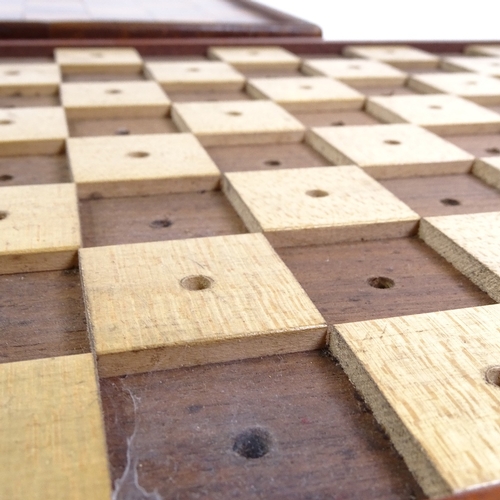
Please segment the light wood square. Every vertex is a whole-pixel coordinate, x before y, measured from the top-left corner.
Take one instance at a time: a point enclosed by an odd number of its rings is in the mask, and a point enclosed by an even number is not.
[[[254,97],[264,99],[271,99],[291,111],[306,111],[358,109],[362,109],[366,96],[340,82],[327,77],[290,77],[288,78],[262,78],[249,80],[247,87],[247,92]]]
[[[12,63],[10,64],[0,64],[0,95],[54,95],[58,93],[61,78],[59,68],[56,64],[48,63]]]
[[[114,82],[62,83],[61,88],[61,100],[69,118],[89,119],[94,118],[153,117],[162,117],[167,115],[170,108],[170,101],[157,82],[150,81],[124,82]]]
[[[149,76],[154,79],[167,91],[189,90],[239,90],[243,88],[245,83],[245,77],[228,64],[220,61],[171,61],[167,62],[150,62],[146,64],[146,71]]]
[[[138,52],[133,48],[56,48],[54,52],[56,62],[61,68],[64,73],[93,72],[105,73],[112,72],[139,72],[142,68],[143,62]]]
[[[491,56],[496,57],[500,57],[500,45],[490,45],[472,44],[474,45],[469,45],[464,49],[465,54],[476,55]]]
[[[187,366],[318,348],[324,344],[326,328],[323,318],[294,277],[262,235],[249,234],[81,249],[80,261],[89,330],[97,356],[100,376],[110,376]]]
[[[453,144],[418,126],[407,124],[396,124],[394,125],[380,125],[312,128],[307,134],[306,139],[317,151],[337,165],[355,164],[361,167],[372,176],[380,179],[400,177],[462,173],[469,172],[475,157],[462,150]]]
[[[472,169],[472,173],[484,181],[488,184],[500,190],[500,157],[489,157],[485,158],[477,159],[474,164]]]
[[[305,127],[295,118],[278,105],[269,101],[223,101],[215,102],[177,103],[172,106],[172,118],[180,131],[191,132],[197,136],[201,143],[205,146],[266,143],[299,142],[304,138]]]
[[[480,73],[493,76],[500,76],[500,57],[460,56],[448,57],[443,59],[441,66],[445,69],[455,71],[468,71]]]
[[[494,381],[498,379],[499,340],[500,304],[479,307],[337,325],[333,329],[330,342],[333,355],[339,359],[347,374],[390,436],[391,440],[426,493],[431,498],[476,488],[482,484],[496,482],[500,474],[500,465],[496,459],[500,441],[500,428],[498,424],[498,410],[500,403],[500,392]]]
[[[59,107],[38,107],[34,108],[8,108],[0,109],[0,156],[26,155],[59,154],[63,149],[65,140],[68,135],[68,129],[63,109]]]
[[[422,74],[414,75],[409,79],[408,86],[422,93],[445,93],[460,96],[477,103],[486,105],[500,104],[500,80],[496,78],[486,75],[467,72],[458,72],[454,73],[440,73]]]
[[[230,64],[238,68],[264,68],[268,67],[291,68],[298,68],[300,63],[300,58],[283,48],[275,46],[244,46],[240,47],[210,47],[208,50],[208,57],[212,59],[217,59]]]
[[[111,481],[109,473],[107,451],[96,376],[92,354],[76,355],[0,364],[0,388],[3,407],[0,417],[1,467],[0,497],[7,499],[55,500],[64,498],[78,500],[109,500],[111,496]]]
[[[405,82],[407,78],[407,74],[389,65],[379,61],[353,58],[346,58],[328,59],[310,59],[303,62],[301,69],[305,74],[312,75],[320,75],[335,78],[344,82],[363,86],[393,84],[401,84]]]
[[[347,46],[343,51],[344,54],[351,57],[361,57],[381,61],[392,65],[402,69],[411,68],[434,68],[438,66],[439,61],[439,57],[428,52],[406,45],[374,45],[370,46],[364,45],[354,45],[352,46]]]
[[[489,212],[485,213],[468,214],[433,217],[429,217],[422,220],[420,228],[420,237],[473,282],[492,297],[496,301],[500,303],[500,212]]]
[[[86,198],[97,192],[102,197],[138,196],[166,193],[184,192],[216,189],[219,183],[220,172],[212,160],[196,138],[190,134],[149,135],[73,138],[68,139],[67,148],[73,180],[77,185],[79,197]]]
[[[278,247],[339,242],[407,236],[415,231],[419,216],[387,190],[356,166],[325,167],[264,171],[227,173],[223,181],[223,189],[232,204],[251,232],[263,232],[273,245]]]
[[[80,245],[80,232],[76,190],[73,184],[13,186],[0,188],[0,274],[71,268],[76,264],[77,250]]]
[[[368,99],[366,107],[367,112],[384,122],[395,123],[402,123],[407,122],[422,126],[441,135],[466,134],[477,134],[500,131],[500,115],[477,104],[456,96],[441,94],[434,95],[402,95],[386,97],[372,97]]]

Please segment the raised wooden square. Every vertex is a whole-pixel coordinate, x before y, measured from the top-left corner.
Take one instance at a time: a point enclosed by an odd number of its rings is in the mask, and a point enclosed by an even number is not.
[[[207,153],[195,137],[190,134],[147,135],[75,138],[70,138],[67,143],[71,172],[81,198],[92,196],[96,193],[103,197],[138,196],[167,193],[184,192],[215,189],[219,182],[220,172]]]
[[[466,276],[495,300],[500,303],[500,212],[488,212],[484,213],[429,217],[422,220],[419,233],[422,239]]]
[[[364,95],[342,83],[327,77],[290,77],[288,78],[270,78],[250,79],[247,85],[247,92],[256,98],[271,99],[291,111],[308,111],[330,110],[361,109],[365,100]]]
[[[441,66],[445,69],[456,71],[471,71],[493,76],[500,76],[500,57],[460,56],[448,57],[443,59]]]
[[[373,45],[371,46],[357,45],[348,46],[343,50],[344,54],[353,57],[361,57],[381,61],[402,69],[411,68],[434,68],[438,66],[439,61],[439,57],[428,52],[406,45]]]
[[[59,154],[64,148],[64,142],[69,133],[63,109],[58,107],[38,107],[36,108],[22,108],[0,109],[0,156],[27,155],[52,154]]]
[[[0,415],[1,468],[0,497],[7,499],[57,500],[62,498],[107,500],[111,499],[111,483],[108,466],[108,459],[93,356],[89,354],[76,355],[0,364],[0,392],[4,406]]]
[[[336,325],[333,330],[330,341],[332,353],[338,358],[349,377],[373,411],[374,415],[385,428],[396,448],[404,458],[427,495],[432,498],[477,488],[481,485],[496,482],[500,474],[500,466],[496,458],[500,442],[500,428],[498,424],[498,410],[500,403],[498,359],[500,355],[499,342],[500,304],[478,307]]]
[[[48,185],[13,186],[0,188],[0,274],[71,268],[76,264],[77,250],[80,245],[79,219],[75,186],[71,184],[50,184]]]
[[[472,169],[472,173],[484,181],[488,184],[495,187],[495,188],[500,189],[500,157],[489,157],[485,158],[477,159],[474,164]]]
[[[407,236],[415,231],[419,216],[373,179],[356,166],[323,167],[252,172],[226,173],[223,182],[223,188],[230,201],[251,232],[264,232],[272,244],[279,247]]]
[[[61,99],[68,118],[87,118],[160,117],[166,116],[170,108],[170,101],[157,82],[152,81],[144,82],[124,82],[101,82],[65,83],[61,84]]]
[[[58,93],[61,78],[59,68],[56,64],[48,63],[43,63],[39,64],[35,63],[13,63],[9,64],[0,64],[0,95],[21,95],[25,96],[34,95],[54,95]]]
[[[93,72],[105,73],[112,72],[139,72],[142,68],[143,63],[141,57],[135,49],[131,48],[59,48],[54,50],[55,59],[58,64],[64,73]]]
[[[409,79],[408,86],[422,93],[443,93],[461,96],[479,104],[500,104],[500,80],[496,78],[486,75],[467,72],[457,72],[455,73],[440,73],[420,74],[414,75]]]
[[[367,111],[382,121],[392,123],[402,123],[407,122],[422,126],[441,135],[466,134],[477,134],[500,131],[500,115],[477,104],[456,96],[440,94],[434,95],[402,95],[387,97],[372,97],[368,99],[366,107]]]
[[[278,105],[269,101],[228,101],[221,102],[175,103],[172,108],[172,119],[180,130],[194,133],[202,144],[206,146],[285,142],[299,142],[304,137],[305,127],[295,118]]]
[[[154,78],[166,91],[219,90],[238,90],[242,89],[245,83],[245,77],[228,64],[224,62],[214,61],[169,61],[167,62],[150,62],[146,64],[146,70],[150,77]]]
[[[187,366],[318,348],[324,344],[326,328],[323,318],[291,273],[262,235],[240,235],[82,249],[80,254],[82,275],[89,330],[97,356],[100,376],[110,376]]]
[[[300,58],[283,48],[272,46],[251,46],[249,47],[210,47],[208,50],[208,58],[221,60],[238,68],[263,68],[270,67],[289,68],[294,69],[299,67],[300,62]]]
[[[405,82],[407,78],[407,74],[389,65],[379,61],[363,59],[336,58],[338,59],[329,58],[331,59],[313,59],[305,60],[301,68],[304,73],[310,75],[321,75],[335,78],[344,82],[363,86],[393,84],[401,84]]]
[[[474,160],[474,156],[428,131],[418,126],[408,124],[380,125],[313,128],[306,136],[307,142],[323,155],[337,165],[357,164],[375,178],[383,178],[464,173],[469,171]]]

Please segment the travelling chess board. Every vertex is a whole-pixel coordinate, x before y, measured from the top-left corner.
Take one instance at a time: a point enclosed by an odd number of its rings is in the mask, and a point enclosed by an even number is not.
[[[470,46],[461,54],[432,54],[407,46],[346,46],[343,54],[294,54],[281,47],[211,47],[204,57],[142,57],[132,48],[55,49],[53,59],[3,60],[0,66],[0,305],[2,417],[0,498],[151,499],[184,498],[349,498],[418,499],[467,492],[499,481],[498,450],[500,271],[500,46]]]

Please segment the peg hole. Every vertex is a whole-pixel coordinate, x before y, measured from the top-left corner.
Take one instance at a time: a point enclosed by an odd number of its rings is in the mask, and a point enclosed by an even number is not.
[[[371,287],[379,289],[388,289],[394,287],[395,283],[391,278],[386,277],[382,276],[377,276],[379,277],[373,277],[368,279],[367,282]]]
[[[339,120],[339,121],[332,122],[331,125],[334,126],[344,126],[346,125],[344,121]]]
[[[351,69],[357,69],[355,70],[361,69],[359,65],[349,65],[348,68]]]
[[[384,140],[384,143],[390,145],[400,145],[401,143],[400,141],[394,140]]]
[[[272,159],[273,160],[268,160],[264,161],[264,164],[268,166],[278,166],[282,164],[282,162],[281,161]]]
[[[2,182],[6,182],[12,180],[13,180],[13,176],[8,174],[3,174],[5,175],[0,175],[0,181]]]
[[[149,225],[151,228],[156,229],[166,228],[170,227],[173,223],[170,219],[166,218],[167,219],[160,219],[152,221]]]
[[[122,90],[118,89],[110,89],[106,90],[106,93],[109,94],[118,94],[122,93]]]
[[[248,53],[249,55],[254,56],[259,55],[259,51],[257,50],[249,50]]]
[[[464,83],[467,83],[465,84],[470,86],[477,85],[477,82],[475,81],[468,81]]]
[[[4,220],[8,215],[8,212],[4,211],[0,211],[0,220]]]
[[[230,111],[226,112],[227,115],[232,116],[241,116],[242,114],[241,112],[237,111]]]
[[[303,89],[308,90],[314,88],[310,85],[301,85],[300,88]]]
[[[10,71],[5,71],[4,74],[10,76],[15,76],[20,74],[20,71],[16,70],[8,70]]]
[[[428,105],[429,109],[433,109],[438,110],[442,109],[442,106],[438,105],[429,105],[429,107]]]
[[[104,55],[100,52],[92,52],[91,55],[91,57],[98,58],[102,58],[103,56]]]
[[[201,70],[197,67],[191,67],[186,70],[189,72],[198,72]]]
[[[239,434],[235,439],[233,446],[233,450],[241,456],[248,459],[257,459],[266,455],[270,450],[272,442],[269,432],[261,428],[250,428]]]
[[[445,199],[441,199],[440,201],[443,205],[450,206],[457,206],[461,204],[460,201],[452,198],[443,198]]]
[[[491,384],[498,386],[500,386],[500,366],[491,366],[486,369],[485,376],[486,381]]]
[[[198,291],[208,289],[212,287],[214,283],[212,279],[206,276],[200,275],[193,275],[195,276],[190,276],[183,278],[180,282],[181,286],[187,290],[192,291]]]
[[[129,152],[127,156],[134,158],[144,158],[150,156],[150,153],[143,151],[137,151],[133,152]]]
[[[129,129],[124,127],[121,127],[115,130],[115,135],[128,135],[130,134],[130,130]]]
[[[13,123],[13,121],[8,119],[2,119],[4,120],[0,120],[0,125],[9,125]]]
[[[486,148],[485,151],[490,154],[500,154],[500,149],[497,147],[489,147],[491,148]]]
[[[306,194],[311,197],[318,198],[325,197],[329,195],[329,193],[323,190],[319,189],[316,189],[307,191],[306,190]]]

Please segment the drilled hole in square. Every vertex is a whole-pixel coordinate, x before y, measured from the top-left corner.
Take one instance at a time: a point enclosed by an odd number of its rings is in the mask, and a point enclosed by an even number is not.
[[[443,198],[445,199],[441,199],[440,201],[443,205],[450,206],[457,206],[461,204],[460,201],[452,198]]]
[[[348,68],[351,69],[361,69],[359,65],[349,65]]]
[[[400,145],[401,143],[400,141],[394,140],[384,140],[384,143],[390,145]]]
[[[91,57],[98,58],[102,58],[103,56],[104,55],[100,52],[93,52],[92,54],[91,52]]]
[[[267,430],[260,428],[251,428],[242,432],[234,439],[233,450],[234,451],[243,457],[249,459],[256,459],[265,456],[270,450],[272,442],[271,435]]]
[[[121,127],[115,130],[115,135],[128,135],[130,134],[130,130],[129,129],[124,127]]]
[[[493,385],[500,386],[500,366],[491,366],[486,369],[485,376],[485,378],[487,382]]]
[[[0,211],[0,220],[4,220],[8,215],[8,212],[4,211]]]
[[[214,283],[212,279],[206,276],[200,275],[195,275],[191,276],[184,277],[180,282],[181,286],[187,290],[192,291],[198,291],[208,289],[212,287]]]
[[[491,148],[486,148],[485,151],[490,154],[500,154],[500,149],[497,147],[489,147]]]
[[[278,166],[282,164],[282,162],[278,160],[270,159],[272,160],[267,160],[263,162],[265,165],[270,166]]]
[[[319,189],[313,189],[315,190],[310,190],[306,191],[306,194],[311,197],[318,198],[325,197],[329,196],[329,193],[326,191]]]
[[[300,88],[303,89],[308,90],[314,88],[310,85],[301,85]]]
[[[442,106],[438,105],[429,105],[429,107],[428,105],[429,109],[439,110],[442,109]]]
[[[0,120],[0,125],[8,125],[13,124],[13,121],[8,119],[2,119],[4,120]]]
[[[367,282],[371,287],[379,289],[387,289],[391,288],[395,286],[395,281],[390,278],[382,276],[377,276],[379,277],[373,277],[368,279]]]
[[[152,221],[149,225],[152,228],[157,229],[166,228],[170,227],[173,223],[170,219],[166,218],[167,219],[160,219]]]
[[[16,70],[8,70],[10,71],[5,71],[4,74],[10,76],[15,76],[20,74],[20,71]]]
[[[8,174],[2,174],[4,175],[0,175],[0,181],[2,182],[6,182],[12,180],[13,180],[13,176]]]
[[[105,91],[108,94],[118,94],[122,93],[122,90],[118,89],[109,89]]]
[[[330,124],[333,126],[344,126],[346,125],[344,121],[338,120],[340,121],[335,121]]]
[[[136,152],[131,152],[126,155],[133,158],[144,158],[150,156],[150,153],[143,151],[134,151]]]
[[[226,114],[230,116],[241,116],[242,114],[242,112],[236,111],[227,111]]]
[[[186,70],[189,72],[198,72],[201,70],[197,67],[191,67]]]

